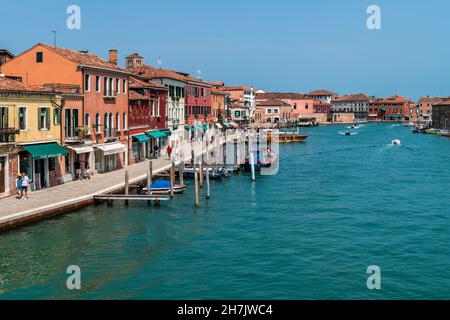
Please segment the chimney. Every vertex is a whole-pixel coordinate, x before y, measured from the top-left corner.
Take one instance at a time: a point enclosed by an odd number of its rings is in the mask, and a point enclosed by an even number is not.
[[[113,64],[117,66],[118,64],[118,51],[116,49],[113,49],[109,50],[109,63]]]

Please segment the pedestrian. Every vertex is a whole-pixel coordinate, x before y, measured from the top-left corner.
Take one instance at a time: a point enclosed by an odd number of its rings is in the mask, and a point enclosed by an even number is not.
[[[158,158],[159,156],[159,149],[158,145],[155,145],[154,150],[154,154],[155,158]]]
[[[15,187],[16,185],[16,190],[18,198],[21,198],[21,194],[22,180],[22,176],[20,175],[18,175],[15,182],[16,182]]]
[[[30,181],[28,176],[27,176],[26,172],[24,172],[22,173],[21,186],[21,199],[28,199],[28,193],[29,181]]]
[[[171,158],[172,150],[172,146],[170,145],[168,145],[167,149],[167,151],[168,155],[170,161]]]

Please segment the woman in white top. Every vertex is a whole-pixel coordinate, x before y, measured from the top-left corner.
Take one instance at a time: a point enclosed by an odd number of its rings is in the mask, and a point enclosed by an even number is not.
[[[29,180],[30,182],[29,178],[25,172],[22,173],[22,178],[21,182],[22,188],[21,186],[22,198],[20,199],[28,199],[27,192],[28,194]]]

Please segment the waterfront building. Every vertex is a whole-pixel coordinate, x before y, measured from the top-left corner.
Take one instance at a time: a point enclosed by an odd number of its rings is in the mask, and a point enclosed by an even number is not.
[[[131,141],[130,156],[129,154],[130,163],[134,163],[149,159],[155,158],[157,155],[155,147],[157,146],[160,151],[165,151],[170,133],[167,129],[166,113],[166,109],[168,93],[168,88],[158,83],[150,81],[146,82],[134,77],[130,77],[129,82],[129,108],[129,126]]]
[[[212,114],[212,108],[211,89],[211,85],[199,79],[190,76],[189,74],[185,73],[177,72],[185,77],[186,87],[186,95],[185,114],[186,120],[189,125],[193,125],[195,122],[210,123],[214,122],[214,118]]]
[[[322,101],[320,102],[325,103],[330,104],[332,100],[338,97],[338,94],[327,90],[314,90],[307,94],[306,95],[306,96],[315,100]]]
[[[417,110],[419,120],[424,121],[431,121],[432,117],[433,105],[443,101],[443,98],[439,97],[432,97],[426,96],[428,97],[422,97],[420,98],[418,103]]]
[[[233,111],[231,114],[231,119],[235,118],[236,120],[243,119],[239,121],[246,122],[251,122],[254,118],[256,110],[256,94],[254,89],[250,87],[246,86],[225,86],[221,89],[229,93],[233,105],[232,107]],[[237,115],[232,113],[237,111],[239,112],[240,116],[235,116]],[[245,117],[242,117],[242,114],[245,114]]]
[[[83,163],[92,173],[113,171],[127,165],[128,161],[128,81],[129,73],[117,65],[117,50],[109,50],[109,62],[86,51],[76,51],[40,43],[3,65],[3,70],[6,75],[20,77],[24,83],[31,85],[40,85],[50,87],[57,87],[61,85],[72,86],[78,88],[78,94],[82,94],[82,107],[77,106],[68,104],[64,111],[64,123],[70,123],[74,134],[77,138],[73,144],[66,140],[66,146],[69,151],[69,163],[76,163],[79,171],[79,156],[83,155]],[[76,171],[71,177],[76,178]]]
[[[15,57],[11,52],[6,49],[4,49],[0,48],[0,74],[1,72],[1,66],[7,62],[11,60]]]
[[[8,196],[14,194],[15,188],[15,179],[19,173],[26,172],[29,176],[32,190],[50,187],[63,183],[64,169],[64,157],[68,154],[61,145],[61,118],[62,100],[61,96],[42,87],[30,86],[0,75],[0,197]]]
[[[231,96],[228,92],[223,89],[225,85],[224,82],[216,81],[207,83],[211,85],[212,103],[212,112],[216,119],[216,121],[222,120],[231,119],[231,107],[232,103]]]
[[[450,114],[450,97],[448,100],[435,103],[432,108],[432,122],[433,128],[445,130],[449,130],[450,128],[449,124]]]
[[[409,121],[415,118],[414,114],[415,112],[414,103],[410,100],[406,98],[396,95],[386,98],[375,98],[370,100],[369,105],[369,119],[373,121]]]
[[[332,121],[340,123],[351,123],[357,121],[366,121],[368,118],[369,106],[370,98],[364,94],[350,94],[347,95],[336,97],[331,101],[332,107]]]
[[[139,54],[135,53],[126,57],[126,64],[127,70],[131,72],[134,76],[146,82],[155,82],[168,88],[168,95],[165,109],[166,111],[166,125],[170,132],[170,136],[168,142],[173,147],[178,147],[189,135],[189,133],[185,132],[185,123],[186,87],[187,86],[186,77],[181,74],[171,70],[160,68],[156,68],[145,64],[143,59]],[[163,155],[165,147],[161,149]]]
[[[276,124],[289,124],[293,120],[292,115],[292,107],[290,104],[279,99],[267,99],[269,100],[258,101],[256,107],[255,122],[261,124],[267,123]]]
[[[320,100],[314,100],[313,106],[313,110],[316,120],[318,124],[324,124],[328,123],[332,121],[331,110],[332,112],[332,105],[331,103],[327,103]]]
[[[291,121],[295,121],[305,123],[326,123],[327,117],[320,113],[316,113],[314,110],[314,103],[317,102],[310,97],[299,93],[264,93],[260,94],[257,94],[256,98],[257,104],[262,101],[273,100],[280,100],[292,106],[291,115]]]

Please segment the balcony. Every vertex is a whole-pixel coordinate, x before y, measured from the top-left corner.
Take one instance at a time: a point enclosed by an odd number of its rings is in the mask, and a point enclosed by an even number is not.
[[[115,99],[117,95],[117,92],[114,90],[105,90],[103,94],[103,97],[106,99]]]
[[[18,134],[19,134],[19,130],[14,128],[1,128],[0,131],[0,144],[11,144],[15,143],[17,133]]]

